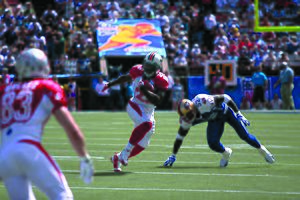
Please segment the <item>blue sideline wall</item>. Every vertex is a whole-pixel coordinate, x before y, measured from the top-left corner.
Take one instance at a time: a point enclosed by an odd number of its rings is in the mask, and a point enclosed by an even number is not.
[[[237,85],[234,87],[229,88],[225,90],[226,94],[230,95],[237,104],[239,106],[242,100],[243,96],[246,96],[250,101],[253,93],[253,89],[251,83],[251,77],[238,77],[237,80]],[[192,76],[188,78],[187,77],[188,93],[188,98],[191,99],[195,96],[200,93],[204,93],[209,94],[209,91],[205,85],[205,77],[203,76]],[[266,98],[270,101],[273,97],[276,92],[279,96],[281,99],[280,90],[280,85],[276,88],[274,90],[273,86],[276,81],[277,81],[278,77],[268,77],[269,81],[268,89],[266,92]],[[295,77],[294,80],[294,84],[293,97],[296,109],[300,109],[300,77]]]

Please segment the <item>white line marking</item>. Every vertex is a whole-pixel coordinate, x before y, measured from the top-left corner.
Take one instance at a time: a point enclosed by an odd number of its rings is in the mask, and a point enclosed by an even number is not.
[[[268,165],[267,163],[262,161],[261,163],[255,162],[230,162],[230,165]],[[217,165],[217,161],[215,162],[199,162],[181,161],[176,161],[176,163],[177,165],[182,164],[212,164],[215,166]],[[161,164],[165,161],[163,160],[158,161],[152,160],[132,160],[129,162],[136,163],[159,163]],[[95,161],[100,162],[108,162],[109,160],[109,156],[103,159],[102,158],[104,157],[96,157]],[[300,164],[296,164],[292,163],[293,164],[285,163],[275,163],[275,165],[286,166],[300,166]],[[78,157],[77,159],[75,155],[74,158],[75,159],[68,159],[68,161],[78,161]],[[62,161],[67,160],[62,158],[60,160]],[[56,157],[54,156],[53,156],[54,158]],[[93,155],[92,158],[94,158]],[[198,167],[201,168],[201,166]]]
[[[289,178],[289,176],[282,176],[266,174],[229,174],[211,173],[199,173],[181,172],[140,172],[134,171],[136,172],[130,172],[133,174],[141,174],[160,175],[176,175],[195,176],[221,176],[240,177],[265,177],[282,178]],[[79,170],[61,170],[64,172],[75,173],[79,173]],[[111,172],[113,171],[97,170],[96,169],[96,173],[103,172]]]
[[[181,151],[180,154],[199,155],[216,155],[218,154],[212,151],[210,152],[199,152],[201,151],[196,152],[188,151],[190,152],[185,152]],[[63,153],[69,153],[73,154],[75,150],[71,149],[52,149],[48,148],[48,151],[52,153],[54,152]],[[114,150],[89,150],[90,153],[95,154],[99,154],[108,153],[113,154]],[[143,154],[163,154],[167,156],[171,153],[170,152],[162,151],[144,151]],[[280,156],[281,157],[294,157],[299,158],[299,154],[276,154],[276,157]],[[252,153],[244,152],[237,152],[239,153],[234,155],[252,155]]]
[[[194,145],[185,145],[181,146],[181,149],[205,149],[203,148],[207,149],[209,145],[205,144],[196,144]],[[250,145],[247,144],[226,144],[226,146],[227,146],[239,149],[254,149],[248,146]],[[114,144],[100,143],[94,142],[96,143],[89,142],[88,145],[91,146],[124,146],[124,144],[120,144],[116,143]],[[272,145],[268,145],[269,148],[286,149],[300,149],[300,147],[298,146],[288,146]],[[43,144],[50,145],[68,145],[71,143],[67,142],[43,142]],[[173,148],[173,144],[168,145],[154,144],[150,144],[149,148],[150,147],[156,147],[169,148]]]
[[[275,195],[300,195],[300,192],[283,192],[285,191],[279,192],[266,191],[250,190],[220,190],[200,189],[191,189],[171,188],[120,188],[100,187],[81,187],[75,186],[73,187],[69,187],[73,190],[110,190],[115,191],[113,190],[122,191],[152,191],[171,192],[196,192],[219,193],[249,193]],[[4,185],[0,185],[0,188],[5,188]]]
[[[127,191],[154,191],[173,192],[199,192],[218,193],[252,193],[259,194],[280,195],[300,195],[300,192],[276,192],[268,191],[248,190],[219,190],[199,189],[183,189],[167,188],[161,189],[163,188],[115,188],[97,187],[71,187],[71,189],[86,190],[108,190]]]
[[[74,160],[78,161],[79,159],[79,157],[77,156],[51,156],[57,160]],[[98,157],[94,156],[93,159],[96,160],[103,160],[106,158],[102,157]]]

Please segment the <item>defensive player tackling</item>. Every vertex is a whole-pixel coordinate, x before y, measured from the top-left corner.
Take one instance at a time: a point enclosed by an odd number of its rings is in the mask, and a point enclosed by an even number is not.
[[[182,144],[185,137],[188,133],[190,128],[195,125],[204,122],[208,122],[207,131],[207,141],[210,149],[221,154],[220,167],[227,167],[232,151],[229,147],[225,147],[220,141],[224,130],[225,123],[227,123],[234,129],[241,139],[259,151],[268,163],[274,163],[275,160],[272,154],[257,140],[255,136],[249,133],[246,127],[250,125],[250,122],[245,118],[229,95],[226,94],[222,95],[215,95],[199,94],[191,100],[185,99],[181,101],[178,107],[178,113],[180,117],[180,125],[173,148],[173,154],[165,161],[164,166],[172,166],[176,160],[176,155]]]

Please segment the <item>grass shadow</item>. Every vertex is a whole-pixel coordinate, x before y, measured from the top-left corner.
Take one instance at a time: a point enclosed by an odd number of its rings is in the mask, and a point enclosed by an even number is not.
[[[200,165],[195,166],[189,165],[191,166],[173,166],[171,167],[167,166],[169,167],[162,166],[158,166],[155,168],[168,169],[198,169],[196,168],[200,169],[202,168],[203,169],[212,169],[221,168],[218,166],[198,166]]]
[[[96,172],[95,171],[94,176],[122,176],[127,175],[133,173],[131,172],[125,172],[121,171],[121,172],[108,171],[106,172]]]

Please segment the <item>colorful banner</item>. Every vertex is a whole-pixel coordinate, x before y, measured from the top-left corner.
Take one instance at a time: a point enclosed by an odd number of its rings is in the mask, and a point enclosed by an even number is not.
[[[164,57],[166,57],[166,53],[162,36],[160,24],[159,20],[137,19],[119,19],[116,21],[104,21],[100,23],[98,28],[96,32],[97,36],[98,50],[100,57],[105,56],[142,56],[146,55],[149,51],[156,51]]]

